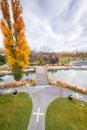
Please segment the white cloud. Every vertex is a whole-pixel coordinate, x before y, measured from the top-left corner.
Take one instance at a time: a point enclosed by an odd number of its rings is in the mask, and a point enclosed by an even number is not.
[[[70,51],[78,49],[81,50],[87,50],[87,0],[31,0],[26,0],[28,1],[21,0],[21,1],[23,8],[24,14],[23,12],[24,21],[26,26],[26,30],[27,38],[32,49],[33,48],[39,48],[44,46],[48,46],[52,48],[57,51]]]

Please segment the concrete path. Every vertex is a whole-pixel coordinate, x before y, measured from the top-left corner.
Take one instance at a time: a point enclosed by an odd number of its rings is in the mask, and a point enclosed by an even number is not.
[[[49,83],[45,70],[44,66],[37,66],[36,71],[36,85],[49,85]]]
[[[75,94],[75,92],[71,91],[70,90],[59,87],[60,88],[56,87],[46,86],[41,86],[39,87],[34,88],[36,89],[31,89],[30,92],[31,98],[32,96],[33,104],[33,109],[30,121],[28,128],[28,130],[45,130],[45,122],[46,110],[49,104],[56,98],[61,96],[66,97],[67,97],[71,94]],[[37,116],[34,115],[34,113],[38,112],[38,108],[40,108],[40,112],[43,113],[44,113],[44,115],[40,115],[39,117],[39,121],[37,121]],[[87,101],[87,96],[81,94],[78,96],[84,96],[81,98],[82,99],[80,100]]]
[[[32,98],[33,102],[33,109],[30,121],[28,128],[28,130],[45,130],[45,119],[46,111],[47,107],[51,101],[55,99],[58,95],[58,90],[56,91],[49,86],[38,86],[40,87],[36,87],[35,89],[30,90],[30,94]],[[44,114],[39,116],[39,120],[37,122],[37,116],[34,115],[34,113],[38,111],[39,107],[40,108],[40,112]],[[57,87],[56,89],[58,89]]]
[[[65,88],[51,86],[49,85],[45,86],[41,86],[31,87],[23,87],[11,89],[4,89],[0,90],[0,94],[10,93],[14,91],[15,90],[17,90],[19,92],[25,92],[29,93],[32,98],[33,104],[33,108],[30,120],[29,125],[27,130],[45,130],[45,122],[46,110],[49,104],[56,98],[61,96],[63,97],[67,97],[71,94],[72,94],[76,97],[74,98],[80,98],[82,100],[87,102],[87,95],[85,95],[79,94],[79,95],[73,91],[70,90]],[[36,115],[37,114],[39,115]]]

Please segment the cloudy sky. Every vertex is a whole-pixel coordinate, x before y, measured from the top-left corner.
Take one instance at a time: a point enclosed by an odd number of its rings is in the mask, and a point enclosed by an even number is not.
[[[21,2],[23,9],[23,16],[26,27],[26,33],[27,39],[29,44],[32,49],[36,49],[38,50],[42,47],[46,46],[53,49],[55,51],[68,51],[83,50],[87,50],[87,0],[21,0]],[[2,37],[0,32],[0,46],[2,46]]]

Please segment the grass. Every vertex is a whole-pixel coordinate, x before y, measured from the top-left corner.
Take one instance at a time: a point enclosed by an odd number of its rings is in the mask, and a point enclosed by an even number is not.
[[[24,93],[20,93],[16,96],[14,96],[11,94],[0,95],[0,130],[27,130],[27,129],[29,122],[30,117],[32,109],[32,103],[31,99],[28,94]]]
[[[5,70],[3,71],[7,70],[7,67],[2,67],[1,69],[0,67],[0,71],[2,71]]]
[[[60,58],[59,60],[59,64],[67,64],[71,63],[74,59],[72,57],[68,58],[67,57],[65,58]]]
[[[69,64],[73,62],[73,61],[77,61],[82,60],[83,62],[83,58],[78,58],[80,57],[76,58],[70,57],[66,57],[64,58],[60,58],[59,60],[59,64]],[[84,60],[87,60],[85,57]]]
[[[82,60],[83,62],[83,58],[76,57],[78,58],[69,57],[65,56],[67,57],[59,58],[59,62],[57,62],[57,64],[64,65],[65,64],[69,64],[73,62],[73,61],[77,61]],[[49,60],[48,63],[46,60],[44,63],[40,63],[40,60],[36,60],[30,63],[31,66],[38,65],[44,65],[49,64]],[[87,60],[85,57],[84,60]]]
[[[55,100],[48,106],[48,108],[46,114],[45,126],[45,130],[87,130],[87,103],[81,101],[76,99],[73,99],[73,101],[71,101],[66,98],[59,98]],[[84,106],[80,105],[83,103],[86,105]]]
[[[35,60],[37,61],[30,62],[31,67],[32,66],[41,64],[39,62],[39,60]]]

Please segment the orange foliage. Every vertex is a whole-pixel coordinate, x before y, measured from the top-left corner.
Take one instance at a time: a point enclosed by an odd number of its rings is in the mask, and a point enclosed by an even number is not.
[[[30,77],[29,83],[30,81],[30,84],[34,86],[35,84],[35,79],[31,78]]]
[[[6,47],[7,48],[14,45],[14,42],[13,35],[9,28],[6,24],[4,20],[1,20],[1,27],[4,38],[3,40],[5,48]]]
[[[10,18],[9,7],[8,0],[1,0],[0,3],[1,6],[0,7],[1,8],[3,17],[6,21],[10,29],[11,29],[11,23]]]
[[[20,3],[20,0],[12,0],[11,3],[12,6],[13,18],[16,23],[17,18],[21,15],[22,11],[22,7]]]
[[[19,32],[25,28],[25,27],[22,17],[19,17],[16,21],[16,23],[12,26],[14,26],[14,30],[18,32]]]
[[[5,52],[7,56],[7,60],[9,65],[13,67],[16,66],[17,66],[23,69],[24,68],[29,64],[29,60],[30,48],[28,45],[25,34],[25,27],[23,19],[21,15],[22,11],[22,8],[19,0],[12,0],[11,3],[12,10],[14,23],[11,22],[9,11],[9,5],[7,0],[1,0],[1,9],[3,16],[3,18],[0,23],[2,32],[3,34],[3,40],[5,48]],[[5,8],[6,6],[6,10]]]

